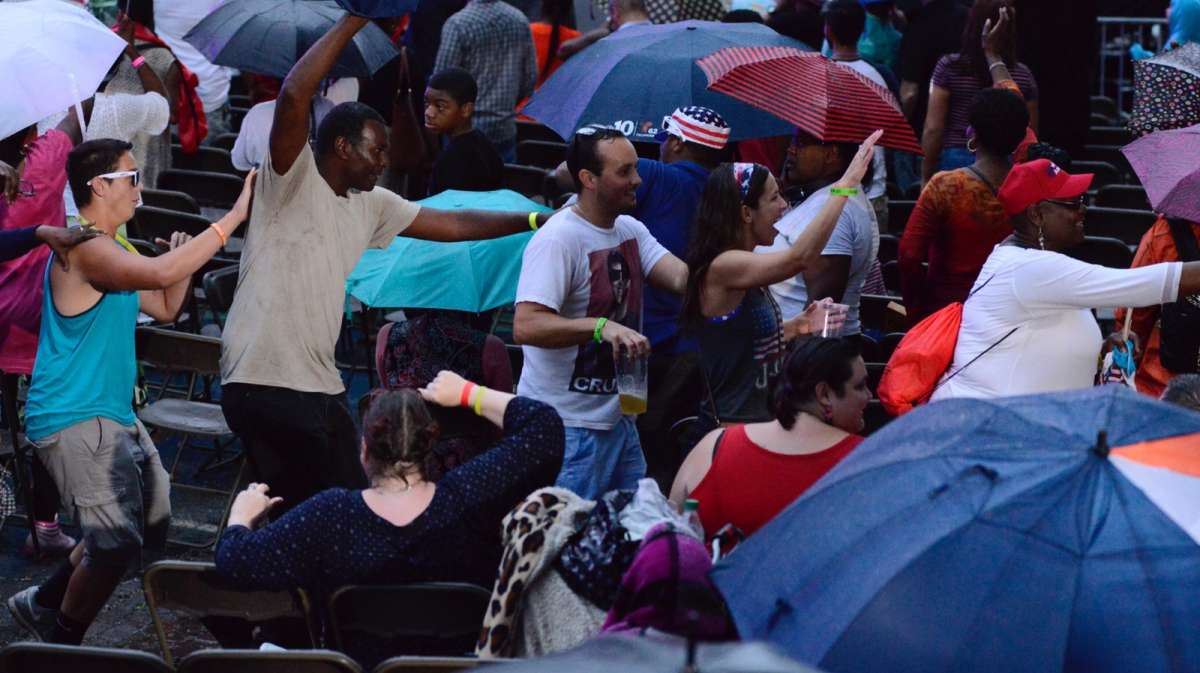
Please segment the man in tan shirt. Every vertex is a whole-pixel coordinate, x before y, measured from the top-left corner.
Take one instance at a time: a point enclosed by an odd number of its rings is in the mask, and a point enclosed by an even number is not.
[[[284,500],[273,512],[276,517],[313,494],[330,487],[361,488],[366,482],[358,457],[355,426],[334,357],[345,302],[345,280],[367,247],[385,248],[397,234],[439,242],[495,238],[529,229],[528,216],[474,211],[440,211],[420,207],[375,184],[388,165],[389,147],[386,122],[369,107],[353,102],[335,106],[320,123],[315,150],[308,143],[310,102],[341,52],[368,19],[347,15],[316,42],[288,73],[277,101],[268,154],[260,171],[235,298],[224,330],[222,351],[223,409],[228,423],[246,447],[258,479]]]

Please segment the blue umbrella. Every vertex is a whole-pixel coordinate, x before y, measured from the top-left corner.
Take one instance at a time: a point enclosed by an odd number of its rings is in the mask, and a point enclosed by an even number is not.
[[[816,485],[713,569],[713,578],[726,599],[743,638],[762,638],[781,646],[788,655],[836,673],[971,672],[1200,672],[1200,548],[1196,523],[1200,508],[1200,416],[1113,386],[1083,391],[993,400],[952,400],[928,405],[895,421],[866,441]],[[1183,472],[1166,468],[1170,445]],[[1175,494],[1151,488],[1156,480],[1161,488],[1175,482]]]
[[[419,308],[457,310],[477,313],[513,303],[520,273],[523,250],[534,232],[528,232],[491,240],[449,243],[435,242],[399,237],[386,249],[366,251],[347,280],[347,292],[369,306],[377,308]],[[549,208],[510,190],[479,192],[449,190],[418,202],[423,207],[451,210],[476,209],[509,212],[549,212]]]
[[[694,62],[722,48],[738,46],[785,46],[810,51],[807,47],[760,24],[731,24],[696,21],[687,21],[668,24],[631,26],[608,36],[564,63],[532,96],[522,112],[551,128],[563,138],[569,138],[578,128],[591,123],[614,125],[636,140],[650,140],[664,121],[677,107],[699,104],[719,112],[731,126],[733,140],[790,134],[793,126],[773,115],[718,92],[708,90],[708,79]]]
[[[212,63],[279,78],[285,77],[296,62],[345,12],[330,0],[230,0],[205,17],[183,37]],[[360,30],[339,57],[330,73],[330,77],[369,77],[400,54],[387,35],[378,25],[370,24]]]
[[[418,4],[418,0],[337,0],[338,5],[358,15],[377,18],[399,17],[414,11]]]

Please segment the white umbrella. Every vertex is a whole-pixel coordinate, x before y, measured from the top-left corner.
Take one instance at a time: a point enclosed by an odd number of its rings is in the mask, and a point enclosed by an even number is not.
[[[127,43],[81,7],[59,0],[28,0],[23,2],[0,2],[0,70],[5,74],[0,101],[0,138],[8,137],[55,113],[62,111],[93,94]]]

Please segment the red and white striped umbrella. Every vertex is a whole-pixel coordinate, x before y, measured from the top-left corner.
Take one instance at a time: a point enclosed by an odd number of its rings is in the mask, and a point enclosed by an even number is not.
[[[868,79],[851,68],[837,63],[821,55],[786,47],[732,47],[720,50],[696,62],[708,78],[710,90],[726,94],[787,121],[823,141],[860,143],[878,128],[885,131],[878,145],[923,155],[916,137],[891,92]]]

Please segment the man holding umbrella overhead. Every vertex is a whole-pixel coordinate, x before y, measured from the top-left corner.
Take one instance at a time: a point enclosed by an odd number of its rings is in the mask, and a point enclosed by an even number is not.
[[[347,14],[319,39],[291,69],[278,95],[268,152],[261,169],[235,298],[227,320],[222,349],[223,411],[230,426],[243,442],[258,473],[256,479],[272,486],[272,495],[284,498],[276,516],[326,487],[363,487],[366,481],[358,459],[355,427],[334,357],[344,304],[346,279],[366,247],[386,247],[397,234],[435,241],[455,241],[494,238],[536,227],[537,219],[525,214],[443,211],[420,207],[375,184],[388,165],[389,149],[386,123],[372,108],[355,102],[334,106],[318,128],[315,152],[308,142],[310,102],[344,48],[369,19]]]

